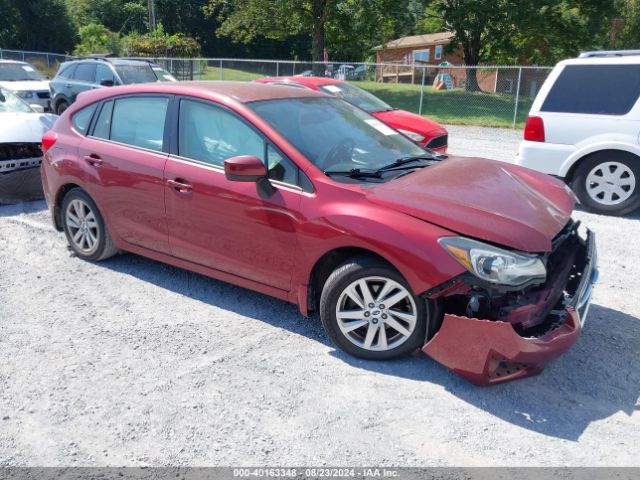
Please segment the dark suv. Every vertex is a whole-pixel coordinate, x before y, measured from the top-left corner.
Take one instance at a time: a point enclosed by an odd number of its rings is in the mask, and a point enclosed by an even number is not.
[[[52,96],[52,110],[59,115],[73,103],[79,93],[87,90],[118,85],[166,81],[175,81],[175,78],[161,67],[147,61],[97,57],[98,58],[86,58],[62,63],[55,77],[50,84]]]

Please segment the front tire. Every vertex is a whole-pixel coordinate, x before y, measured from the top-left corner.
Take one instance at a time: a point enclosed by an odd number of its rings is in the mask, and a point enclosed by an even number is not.
[[[320,306],[321,319],[328,336],[340,349],[354,356],[371,360],[383,360],[395,358],[411,353],[424,344],[427,321],[427,310],[424,300],[415,296],[402,276],[385,262],[366,256],[360,256],[348,260],[336,268],[327,280],[322,291]]]
[[[69,103],[67,101],[63,100],[60,100],[56,106],[55,113],[58,115],[62,115],[63,112],[69,107]]]
[[[632,154],[625,152],[608,151],[594,154],[582,160],[577,169],[571,183],[572,188],[585,208],[590,211],[596,213],[621,216],[632,212],[640,207],[640,159]]]
[[[62,224],[68,243],[75,254],[82,259],[92,261],[98,261],[106,259],[116,254],[118,250],[113,243],[102,217],[94,201],[82,189],[76,188],[67,193],[63,199],[61,211]]]

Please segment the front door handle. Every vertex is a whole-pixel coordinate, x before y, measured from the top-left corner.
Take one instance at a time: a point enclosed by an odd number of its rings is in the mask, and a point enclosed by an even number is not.
[[[193,189],[192,185],[188,184],[184,180],[180,179],[170,180],[167,180],[167,184],[175,190],[176,192],[185,194],[187,193],[191,193]]]
[[[85,155],[84,158],[86,162],[95,167],[99,167],[103,164],[103,160],[97,155],[95,154],[91,154],[89,155]]]

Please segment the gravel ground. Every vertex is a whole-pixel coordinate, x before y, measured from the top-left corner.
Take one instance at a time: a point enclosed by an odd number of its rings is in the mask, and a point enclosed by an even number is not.
[[[449,132],[449,152],[453,154],[467,156],[477,156],[510,162],[514,160],[518,153],[518,149],[519,143],[522,139],[522,130],[503,129],[499,128],[473,127],[450,125],[445,126]]]
[[[602,274],[587,325],[577,344],[540,376],[486,389],[474,387],[423,355],[386,363],[363,362],[336,351],[328,342],[317,318],[304,319],[293,305],[133,255],[125,254],[96,265],[71,257],[62,234],[54,233],[43,201],[0,206],[0,466],[289,465],[530,466],[640,466],[640,360],[640,254],[635,240],[640,237],[640,215],[619,219],[577,212],[576,216],[597,232]]]

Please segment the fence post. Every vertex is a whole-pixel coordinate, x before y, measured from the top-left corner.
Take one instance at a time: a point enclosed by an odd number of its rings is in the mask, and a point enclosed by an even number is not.
[[[4,50],[0,49],[0,59],[3,59],[3,51]]]
[[[276,62],[276,76],[278,77],[280,76],[279,71],[279,62]]]
[[[295,60],[292,64],[292,76],[295,76],[295,68],[296,64]]]
[[[424,89],[425,81],[426,67],[422,67],[422,74],[421,85],[420,96],[419,111],[419,115],[422,115],[423,105]]]
[[[518,110],[521,84],[522,72],[522,67],[519,68],[518,76],[518,80],[516,92],[516,98],[514,112],[513,125],[513,129],[515,130],[516,129]]]
[[[219,63],[220,75],[220,80],[223,80],[223,62],[221,59]]]

